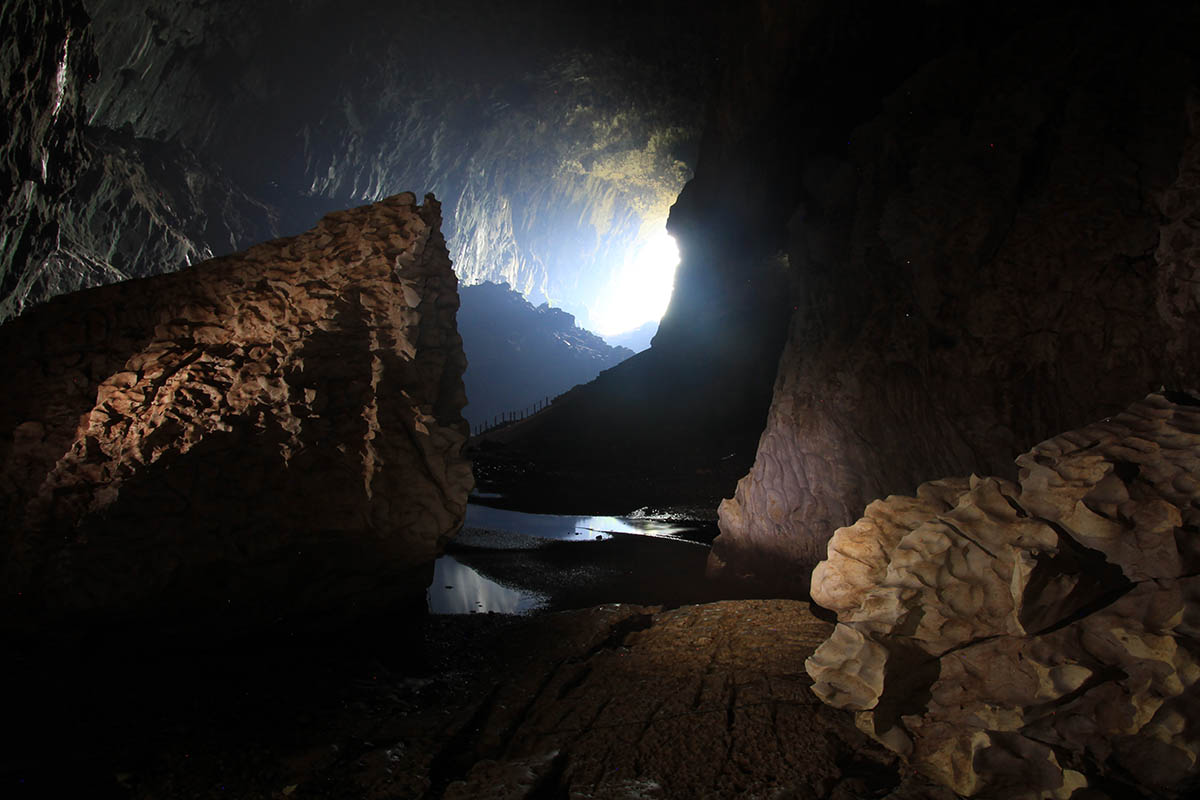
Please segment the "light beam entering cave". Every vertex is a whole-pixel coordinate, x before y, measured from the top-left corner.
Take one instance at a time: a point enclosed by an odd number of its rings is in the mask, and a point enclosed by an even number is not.
[[[590,315],[596,331],[602,335],[613,335],[632,330],[648,322],[659,320],[665,312],[673,290],[675,272],[681,258],[676,243],[660,223],[648,236],[641,237],[612,278]]]

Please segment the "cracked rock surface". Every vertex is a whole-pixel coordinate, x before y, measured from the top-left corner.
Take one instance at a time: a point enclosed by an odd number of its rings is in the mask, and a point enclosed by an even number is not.
[[[812,578],[812,598],[838,614],[837,628],[806,662],[817,695],[832,705],[857,712],[857,725],[929,776],[963,795],[1002,798],[1067,798],[1087,787],[1090,797],[1187,796],[1199,786],[1200,642],[1200,403],[1189,395],[1153,394],[1116,416],[1047,440],[1018,458],[1019,482],[973,476],[922,484],[915,498],[894,496],[870,504],[863,519],[836,532]]]
[[[953,800],[952,794],[902,767],[899,759],[855,728],[850,714],[823,705],[811,692],[801,662],[832,628],[797,601],[732,601],[673,609],[613,604],[534,617],[475,615],[376,618],[352,629],[228,652],[156,652],[130,660],[126,651],[67,660],[37,654],[20,678],[26,690],[10,705],[0,780],[24,776],[27,789],[48,796],[310,798],[620,798],[761,798],[817,800]],[[90,675],[104,676],[105,693],[67,678],[84,662]],[[80,721],[68,730],[56,721],[59,713]],[[51,747],[69,733],[71,746]]]
[[[462,347],[455,326],[457,284],[440,231],[440,206],[430,195],[422,206],[407,192],[371,206],[328,215],[308,234],[274,241],[170,275],[130,281],[58,298],[0,327],[0,363],[13,388],[0,399],[0,575],[6,626],[25,628],[51,621],[108,623],[148,615],[237,627],[285,616],[364,611],[420,593],[428,566],[462,521],[473,477],[460,453],[465,437]]]
[[[902,781],[896,761],[852,728],[847,717],[814,701],[800,664],[831,626],[811,615],[805,603],[780,600],[726,601],[665,611],[627,606],[606,606],[584,612],[590,620],[607,619],[607,630],[585,641],[565,635],[559,653],[542,654],[540,668],[514,668],[512,680],[498,689],[479,713],[473,765],[444,791],[446,799],[562,796],[573,798],[833,797],[904,796],[915,784]],[[936,789],[918,782],[919,796],[940,797]],[[577,620],[565,615],[551,624],[578,626]]]

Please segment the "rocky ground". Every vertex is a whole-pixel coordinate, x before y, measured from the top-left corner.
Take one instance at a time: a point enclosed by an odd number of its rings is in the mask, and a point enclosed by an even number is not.
[[[749,599],[673,609],[615,605],[530,617],[472,616],[393,619],[318,640],[258,641],[218,652],[157,651],[150,646],[99,646],[87,652],[29,653],[8,658],[6,686],[14,686],[0,765],[0,783],[6,796],[321,798],[743,797],[784,798],[938,797],[937,791],[904,772],[896,758],[855,730],[850,714],[823,706],[812,693],[802,662],[832,629],[799,601]]]

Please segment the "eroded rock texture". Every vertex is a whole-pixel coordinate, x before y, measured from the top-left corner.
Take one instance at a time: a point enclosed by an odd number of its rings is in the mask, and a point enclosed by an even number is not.
[[[0,360],[10,388],[0,400],[0,507],[6,623],[91,614],[107,620],[129,612],[235,614],[240,622],[331,610],[366,610],[422,589],[419,574],[462,521],[472,474],[458,453],[465,439],[462,348],[455,326],[457,285],[439,228],[441,207],[430,195],[421,207],[409,192],[367,207],[329,215],[306,235],[274,241],[177,273],[64,296],[0,327]]]
[[[558,633],[512,672],[476,716],[465,752],[455,755],[466,762],[460,778],[448,785],[442,797],[450,799],[563,797],[626,800],[637,798],[799,797],[844,800],[863,797],[944,798],[935,786],[903,780],[890,754],[859,734],[842,714],[818,703],[808,690],[809,679],[795,668],[830,627],[794,600],[724,602],[669,610],[611,605],[550,619],[547,627]]]
[[[836,531],[812,580],[813,600],[837,612],[839,625],[806,663],[816,693],[831,705],[857,711],[857,724],[928,775],[963,795],[1000,798],[1067,797],[1087,785],[1107,796],[1188,796],[1200,783],[1200,730],[1200,578],[1200,404],[1191,397],[1153,394],[1119,415],[1045,441],[1018,458],[1019,484],[998,478],[949,479],[921,485],[916,498],[894,496],[871,504],[859,522]]]
[[[13,87],[14,126],[31,127],[20,136],[38,139],[52,115],[51,172],[67,167],[113,181],[99,193],[128,192],[138,201],[125,210],[92,202],[92,186],[56,188],[73,203],[41,221],[63,220],[88,235],[69,242],[57,259],[13,257],[0,265],[21,282],[0,293],[0,320],[65,290],[183,268],[189,248],[221,255],[262,240],[263,220],[289,234],[306,230],[323,211],[371,202],[415,184],[427,186],[448,202],[444,231],[460,277],[468,283],[503,279],[537,303],[550,300],[588,322],[587,314],[630,246],[662,223],[694,160],[709,58],[706,16],[694,3],[672,0],[622,7],[620,13],[598,6],[527,0],[491,7],[469,0],[403,6],[368,0],[266,0],[252,5],[226,0],[193,4],[150,0],[54,0],[44,13],[27,1],[0,5],[7,52],[0,64],[0,83]],[[53,113],[56,66],[65,58],[61,18],[74,21],[63,113]],[[114,136],[133,171],[143,167],[151,180],[127,184],[110,171]],[[122,258],[138,239],[139,227],[153,246],[161,236],[177,239],[175,247],[145,247],[147,257],[127,265]],[[51,232],[38,228],[29,232],[42,252],[56,248]],[[157,168],[164,149],[175,163],[164,175]]]
[[[30,264],[40,263],[52,248],[66,199],[74,185],[85,148],[83,137],[81,88],[96,67],[87,17],[77,3],[69,0],[6,2],[0,8],[0,81],[3,85],[3,134],[0,138],[0,200],[3,204],[3,234],[0,238],[0,321],[9,315],[6,300],[15,293]]]
[[[788,249],[797,305],[754,467],[723,507],[712,569],[763,578],[800,576],[821,558],[829,532],[852,521],[871,498],[906,492],[930,478],[972,471],[1015,478],[1009,458],[1043,439],[1115,412],[1157,387],[1196,385],[1199,360],[1196,229],[1200,226],[1200,122],[1193,37],[1200,28],[1194,8],[1173,4],[1083,13],[1045,5],[989,20],[985,13],[947,40],[967,42],[921,64],[885,96],[877,116],[842,134],[836,148],[814,149],[799,159]]]
[[[98,77],[100,65],[93,46],[93,26],[79,1],[58,0],[47,3],[6,2],[0,9],[0,78],[9,128],[0,149],[0,202],[4,202],[3,235],[0,239],[0,322],[52,296],[117,281],[173,271],[278,236],[277,212],[234,186],[219,167],[178,143],[135,136],[132,126],[115,125],[113,129],[89,125],[83,96],[86,85]],[[293,231],[307,229],[314,216]]]

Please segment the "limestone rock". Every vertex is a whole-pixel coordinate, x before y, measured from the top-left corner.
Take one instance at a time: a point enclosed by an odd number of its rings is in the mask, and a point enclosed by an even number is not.
[[[18,284],[51,252],[86,150],[82,121],[87,112],[80,96],[83,85],[97,69],[88,17],[76,0],[26,0],[0,5],[0,97],[6,126],[0,140],[0,216],[4,232],[0,239],[0,321],[10,315],[11,296],[17,292]]]
[[[832,705],[857,711],[859,727],[908,759],[917,769],[963,795],[1004,798],[1067,798],[1081,786],[1112,793],[1137,788],[1174,798],[1199,785],[1200,720],[1200,579],[1196,578],[1200,520],[1200,404],[1190,396],[1154,394],[1118,415],[1045,441],[1018,458],[1020,483],[990,477],[922,485],[918,498],[894,497],[872,503],[858,522],[835,533],[812,579],[812,598],[838,614],[838,627],[805,663],[817,694]]]
[[[1200,224],[1200,124],[1193,41],[1200,24],[1195,7],[1176,4],[1153,12],[1078,14],[1042,3],[978,28],[989,42],[937,51],[891,86],[878,109],[836,138],[841,151],[800,153],[788,250],[796,306],[754,466],[721,510],[721,534],[714,547],[713,571],[788,582],[820,560],[831,530],[850,524],[873,499],[904,492],[935,477],[979,473],[1014,479],[1012,456],[1057,433],[1118,412],[1160,385],[1187,387],[1200,383],[1200,282],[1195,231]]]
[[[635,798],[780,798],[949,797],[924,780],[904,780],[898,759],[855,730],[847,715],[824,706],[810,694],[808,677],[795,668],[830,629],[798,601],[759,600],[713,603],[664,611],[625,606],[608,606],[550,617],[545,626],[562,631],[529,652],[528,664],[516,666],[471,725],[476,733],[464,778],[447,786],[444,796],[448,799],[561,797],[624,800]],[[605,623],[589,641],[579,634],[598,628]]]
[[[421,207],[409,192],[367,207],[331,214],[305,235],[271,242],[170,275],[130,281],[58,298],[0,327],[0,366],[11,389],[0,401],[0,500],[3,603],[7,625],[44,620],[178,614],[242,622],[329,611],[367,610],[419,591],[421,574],[463,519],[472,474],[459,452],[465,438],[462,348],[455,326],[457,285],[439,228],[441,207],[430,195]]]

